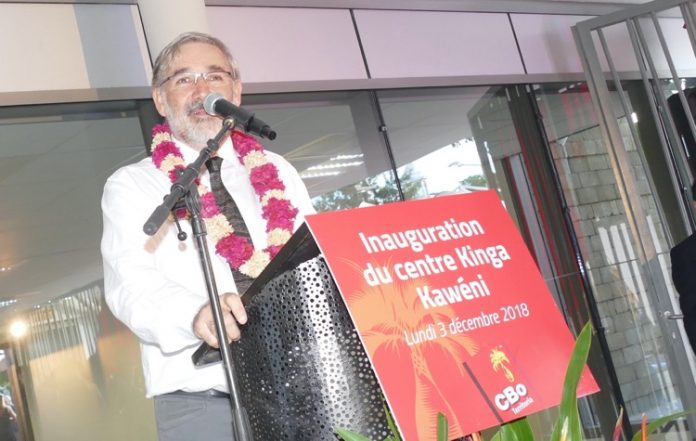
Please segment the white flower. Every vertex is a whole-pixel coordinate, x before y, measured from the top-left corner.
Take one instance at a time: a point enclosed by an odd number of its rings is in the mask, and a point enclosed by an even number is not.
[[[152,141],[152,145],[157,146],[161,143],[167,141],[171,141],[171,137],[169,133],[165,132],[159,132],[153,137]]]
[[[262,250],[255,249],[250,259],[242,265],[240,266],[239,270],[243,273],[255,279],[260,274],[270,261],[270,257],[268,253]]]
[[[267,205],[269,199],[274,198],[281,200],[285,200],[286,199],[285,192],[282,190],[277,189],[274,189],[266,191],[261,199],[261,205],[263,206]]]
[[[205,223],[208,235],[213,242],[216,243],[223,238],[233,233],[233,230],[225,216],[221,212],[213,217],[205,219]]]
[[[176,166],[181,165],[185,165],[182,159],[172,154],[168,154],[161,162],[160,169],[168,175]]]
[[[268,246],[279,246],[283,245],[290,239],[291,233],[286,229],[276,228],[268,232],[267,238]]]
[[[255,167],[269,163],[264,153],[259,151],[250,151],[243,159],[243,163],[247,170],[250,171]]]

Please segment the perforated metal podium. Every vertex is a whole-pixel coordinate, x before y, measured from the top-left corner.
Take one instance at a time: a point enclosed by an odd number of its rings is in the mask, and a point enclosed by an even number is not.
[[[247,411],[254,440],[284,440],[323,441],[335,439],[334,428],[343,427],[361,433],[371,439],[383,440],[389,433],[383,408],[382,393],[360,340],[334,281],[307,227],[303,225],[243,295],[249,319],[242,332],[241,340],[231,345],[231,354],[237,374],[243,404]]]

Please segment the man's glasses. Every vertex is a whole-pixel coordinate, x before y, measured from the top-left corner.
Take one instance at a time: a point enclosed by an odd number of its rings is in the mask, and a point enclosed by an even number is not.
[[[177,89],[185,89],[190,88],[196,85],[197,81],[201,78],[210,86],[218,86],[226,84],[229,80],[234,79],[234,75],[230,72],[220,70],[222,71],[200,72],[184,72],[175,74],[163,80],[160,84],[161,86],[170,81],[172,86]]]

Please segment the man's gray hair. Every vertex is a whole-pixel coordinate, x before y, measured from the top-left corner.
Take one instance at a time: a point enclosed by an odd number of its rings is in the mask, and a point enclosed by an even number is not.
[[[237,64],[226,45],[220,40],[207,34],[196,32],[187,32],[180,35],[167,45],[160,53],[155,61],[153,68],[152,87],[159,87],[164,80],[174,57],[178,54],[182,46],[188,43],[202,43],[214,46],[221,50],[232,68],[233,79],[240,79],[239,70]]]

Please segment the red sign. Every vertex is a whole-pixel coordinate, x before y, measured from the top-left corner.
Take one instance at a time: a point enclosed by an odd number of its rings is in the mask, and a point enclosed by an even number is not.
[[[524,242],[494,191],[474,193],[307,216],[307,222],[326,260],[349,310],[404,439],[408,441],[436,439],[436,414],[442,411],[448,417],[450,438],[459,437],[518,418],[558,404],[561,397],[562,385],[573,344],[573,338]],[[577,388],[580,396],[599,390],[587,371]]]

